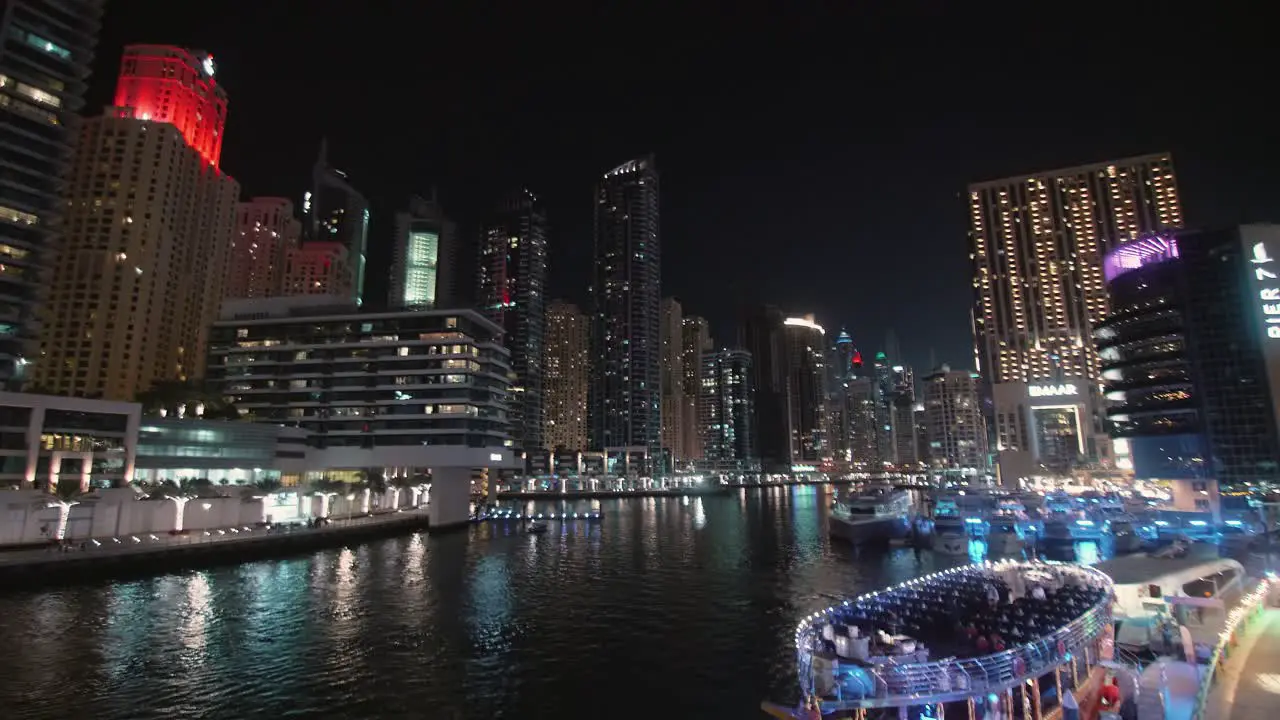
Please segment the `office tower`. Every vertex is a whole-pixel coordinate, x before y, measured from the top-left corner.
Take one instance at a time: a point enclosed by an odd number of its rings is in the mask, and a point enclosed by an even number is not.
[[[753,444],[754,435],[751,426],[755,415],[750,354],[743,350],[726,350],[701,353],[701,383],[703,390],[699,397],[701,435],[705,440],[705,465],[709,470],[722,472],[746,472],[759,470],[759,465]]]
[[[875,384],[876,402],[875,410],[877,429],[877,453],[880,460],[885,463],[894,464],[896,457],[892,421],[892,409],[895,386],[894,374],[884,351],[876,353],[873,363],[872,371]]]
[[[237,204],[236,225],[233,234],[228,272],[223,294],[225,299],[265,298],[285,294],[285,270],[290,253],[298,248],[302,224],[294,217],[292,202],[284,198],[272,197],[257,197]]]
[[[1215,481],[1228,491],[1280,481],[1280,418],[1280,225],[1260,224],[1226,228],[1152,235],[1118,246],[1104,260],[1104,276],[1110,296],[1111,315],[1094,329],[1108,399],[1113,400],[1108,412],[1117,444],[1128,444],[1135,477],[1146,480]],[[1056,443],[1078,445],[1078,417],[1062,422],[1031,422],[1043,434],[1038,443],[1053,458]],[[1057,394],[1033,398],[1030,414],[1059,413],[1073,409],[1064,385]],[[1200,486],[1189,509],[1208,509],[1214,492]]]
[[[850,382],[856,377],[856,373],[861,367],[861,357],[847,331],[842,329],[829,349],[826,410],[829,440],[833,456],[837,461],[852,462],[852,418],[849,398]]]
[[[785,386],[791,462],[792,466],[813,466],[830,456],[826,435],[825,401],[826,397],[825,330],[815,322],[812,314],[802,317],[789,317],[783,321],[783,333],[787,357],[787,370]]]
[[[752,355],[752,382],[756,395],[756,416],[753,429],[755,436],[754,445],[761,461],[763,471],[769,473],[789,472],[792,464],[787,405],[787,382],[788,354],[783,332],[785,316],[778,308],[771,306],[760,306],[746,309],[740,321],[738,344]]]
[[[286,256],[283,280],[284,295],[324,295],[332,297],[335,301],[344,302],[350,300],[353,294],[351,283],[354,277],[347,248],[340,242],[309,242],[291,248]]]
[[[31,362],[36,359],[42,303],[47,293],[66,204],[63,183],[70,171],[77,123],[98,38],[103,1],[87,0],[70,5],[52,0],[10,0],[0,4],[0,142],[10,149],[4,159],[5,182],[0,183],[0,295],[0,384],[15,389],[27,381]]]
[[[702,432],[699,398],[702,392],[702,355],[712,350],[712,340],[708,320],[698,316],[686,316],[682,322],[682,337],[681,360],[684,377],[683,383],[682,434],[681,447],[683,455],[678,459],[695,462],[703,459],[705,441]]]
[[[544,449],[544,341],[546,329],[545,295],[547,280],[547,223],[545,214],[537,197],[526,188],[503,199],[481,228],[476,300],[481,312],[505,329],[504,342],[510,351],[515,378],[511,388],[511,431],[514,447],[526,450]]]
[[[545,369],[545,422],[544,441],[549,448],[582,451],[588,450],[587,425],[587,410],[589,367],[589,345],[590,321],[575,305],[561,301],[553,301],[547,305],[547,327]]]
[[[984,418],[981,412],[980,390],[981,382],[978,373],[966,371],[953,371],[946,364],[924,379],[924,405],[933,467],[951,471],[960,476],[979,476],[986,473],[988,466],[988,437]]]
[[[878,392],[873,378],[869,375],[860,375],[848,381],[842,398],[845,408],[843,412],[848,426],[849,461],[859,470],[872,471],[881,471],[885,468],[879,454],[878,440],[879,433],[876,415]]]
[[[660,340],[661,354],[661,366],[660,370],[662,423],[662,446],[670,452],[673,459],[678,462],[686,460],[686,449],[683,442],[684,434],[683,419],[685,372],[683,365],[683,316],[681,304],[674,298],[664,298],[661,302]]]
[[[410,198],[407,209],[397,214],[389,297],[389,307],[418,307],[427,308],[457,303],[456,282],[459,272],[456,224],[445,216],[433,192],[429,200],[415,196]]]
[[[363,302],[364,275],[367,252],[367,239],[370,216],[368,200],[349,184],[347,173],[329,165],[327,141],[322,139],[318,156],[313,168],[311,190],[304,194],[303,207],[303,244],[321,242],[339,243],[346,249],[350,281],[347,285],[352,300],[358,304]]]
[[[1183,219],[1171,156],[1156,154],[974,184],[969,187],[970,233],[974,296],[973,318],[978,369],[990,387],[994,430],[1003,483],[1045,473],[1034,461],[1039,451],[1019,442],[1039,434],[1025,425],[1032,389],[1075,383],[1082,424],[1082,462],[1112,464],[1109,444],[1102,421],[1103,402],[1099,394],[1099,362],[1091,339],[1092,327],[1107,317],[1108,303],[1102,272],[1102,257],[1116,245],[1156,231],[1183,226]]]
[[[643,446],[653,453],[661,445],[660,356],[660,253],[658,176],[652,156],[629,161],[607,172],[597,184],[594,224],[594,276],[591,286],[592,347],[589,416],[590,441],[594,449]]]
[[[913,370],[909,367],[898,365],[892,367],[893,377],[893,388],[889,401],[893,443],[893,453],[892,462],[900,468],[907,469],[914,468],[919,462],[919,453],[915,410],[916,402]]]
[[[235,224],[238,184],[215,165],[222,126],[209,124],[208,108],[226,108],[226,97],[205,54],[168,46],[131,46],[125,49],[120,91],[116,94],[140,105],[112,108],[104,116],[84,121],[78,143],[63,241],[55,269],[42,344],[44,362],[36,374],[37,382],[55,393],[127,400],[158,382],[203,377],[209,328],[218,316]],[[174,117],[180,124],[153,119]],[[196,123],[186,122],[193,114],[201,116]]]

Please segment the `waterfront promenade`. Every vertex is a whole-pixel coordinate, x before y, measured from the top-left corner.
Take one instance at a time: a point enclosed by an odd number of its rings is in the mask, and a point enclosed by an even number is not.
[[[1280,694],[1280,609],[1268,608],[1249,628],[1241,639],[1235,652],[1222,669],[1219,684],[1210,696],[1204,717],[1216,720],[1263,720],[1275,712],[1275,705]]]
[[[18,578],[59,579],[84,573],[133,569],[150,569],[222,559],[251,559],[265,555],[312,549],[340,543],[353,538],[385,534],[428,525],[429,511],[424,507],[349,518],[335,518],[320,527],[309,527],[305,525],[249,526],[192,532],[178,535],[144,534],[68,542],[64,549],[54,545],[0,552],[0,579]]]

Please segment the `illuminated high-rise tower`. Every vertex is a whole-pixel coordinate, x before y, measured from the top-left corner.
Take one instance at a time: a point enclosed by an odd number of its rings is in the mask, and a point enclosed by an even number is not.
[[[426,309],[446,306],[457,301],[454,280],[458,274],[456,225],[444,213],[433,193],[430,199],[415,196],[409,199],[408,209],[397,214],[392,269],[388,302],[391,307],[417,307]]]
[[[5,146],[4,181],[0,183],[0,310],[0,385],[17,388],[26,381],[31,362],[36,356],[35,343],[40,332],[39,307],[46,294],[66,206],[64,181],[70,170],[75,138],[75,116],[81,109],[99,31],[103,1],[93,0],[69,3],[52,0],[6,0],[0,3],[0,143]]]
[[[545,364],[545,418],[544,442],[549,448],[576,451],[587,451],[587,424],[589,320],[575,305],[561,301],[554,301],[548,304]]]
[[[481,229],[476,301],[481,311],[505,329],[504,342],[511,353],[511,366],[516,378],[511,386],[510,421],[511,436],[516,449],[539,450],[544,448],[543,362],[546,327],[547,242],[547,219],[539,199],[527,189],[521,189],[503,200],[485,221]]]
[[[313,169],[311,190],[304,194],[302,209],[303,213],[303,245],[310,243],[339,243],[348,251],[346,260],[351,276],[350,284],[344,289],[358,305],[363,302],[364,277],[367,254],[367,241],[370,216],[368,200],[349,183],[347,174],[329,164],[327,142],[322,140],[318,157]]]
[[[660,327],[661,361],[662,444],[676,461],[685,460],[684,435],[684,399],[685,379],[683,343],[683,308],[675,297],[662,298]]]
[[[970,235],[974,294],[973,320],[978,368],[991,390],[995,438],[1004,483],[1036,474],[1041,466],[1112,460],[1101,420],[1099,361],[1091,337],[1092,327],[1104,319],[1109,310],[1101,259],[1114,246],[1158,230],[1181,227],[1184,222],[1170,154],[1161,153],[974,184],[969,187]],[[1073,447],[1074,458],[1043,458],[1039,447]],[[1071,433],[1070,442],[1062,442],[1061,433]],[[1052,441],[1041,437],[1047,433],[1056,435]]]
[[[56,393],[128,400],[159,382],[203,377],[209,331],[217,316],[228,269],[239,190],[237,182],[216,167],[217,145],[206,141],[221,134],[221,117],[217,124],[184,124],[187,114],[170,108],[166,116],[165,103],[195,102],[206,95],[217,96],[225,117],[225,97],[216,85],[208,55],[173,47],[143,46],[126,48],[119,98],[160,103],[151,112],[140,106],[111,108],[104,116],[83,122],[70,184],[64,235],[53,276],[35,381]],[[173,117],[177,124],[154,118]]]
[[[594,276],[591,286],[592,356],[589,411],[590,436],[594,449],[617,447],[642,446],[655,453],[661,444],[660,246],[658,174],[652,156],[631,160],[607,172],[597,183],[594,225]]]
[[[212,56],[205,52],[170,46],[132,45],[125,49],[113,105],[129,117],[169,124],[178,130],[188,147],[196,151],[204,161],[215,167],[219,164],[227,112],[227,95],[215,81],[216,67]]]
[[[682,319],[682,336],[680,364],[683,375],[682,407],[680,453],[676,460],[695,461],[703,459],[705,455],[705,439],[700,420],[700,397],[703,393],[702,382],[702,355],[713,350],[709,322],[700,316],[687,316]]]

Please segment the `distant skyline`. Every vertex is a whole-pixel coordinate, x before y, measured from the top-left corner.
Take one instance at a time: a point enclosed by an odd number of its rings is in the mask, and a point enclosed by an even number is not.
[[[485,7],[443,12],[408,3],[389,8],[369,4],[260,2],[258,16],[274,20],[248,22],[234,6],[211,6],[198,13],[156,0],[109,3],[85,114],[96,114],[110,102],[122,45],[133,42],[174,44],[211,51],[230,101],[222,167],[242,184],[244,195],[281,195],[300,202],[321,136],[328,136],[331,157],[372,204],[367,296],[385,296],[395,214],[414,195],[439,187],[442,204],[460,224],[469,262],[482,212],[506,191],[525,184],[546,199],[550,232],[550,294],[585,305],[591,254],[591,191],[598,177],[616,164],[652,151],[662,174],[663,294],[679,298],[686,312],[709,318],[717,346],[732,344],[740,305],[765,302],[797,314],[812,312],[831,333],[845,327],[864,354],[882,350],[887,332],[895,331],[909,365],[925,367],[933,349],[937,362],[972,368],[971,295],[964,190],[969,183],[1145,153],[1172,152],[1190,226],[1280,219],[1280,154],[1267,113],[1252,110],[1268,61],[1226,17],[1109,17],[1105,33],[1086,12],[1077,28],[1067,20],[1048,26],[1004,18],[985,27],[972,8],[758,13],[737,8],[731,18],[701,11],[665,18],[626,17],[595,9],[583,15]],[[1217,41],[1234,48],[1228,55],[1195,51]]]

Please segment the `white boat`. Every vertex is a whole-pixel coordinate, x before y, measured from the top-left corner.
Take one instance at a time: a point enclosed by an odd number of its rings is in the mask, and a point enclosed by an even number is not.
[[[945,515],[934,517],[932,541],[932,549],[936,552],[943,554],[957,556],[969,556],[969,545],[971,537],[968,527],[971,523],[966,522],[966,519],[958,516]]]
[[[1016,556],[1020,555],[1035,542],[1034,535],[1028,533],[1024,525],[1014,518],[1010,517],[996,518],[991,522],[987,540],[989,554],[993,556]]]
[[[1170,616],[1179,624],[1188,627],[1195,642],[1214,642],[1225,620],[1225,609],[1234,605],[1243,593],[1244,568],[1238,561],[1217,557],[1217,549],[1208,545],[1182,541],[1155,555],[1140,554],[1114,558],[1096,565],[1097,569],[1111,577],[1114,583],[1116,644],[1143,649],[1158,641],[1159,618]]]
[[[843,500],[838,500],[833,504],[830,519],[830,535],[856,543],[870,542],[882,542],[905,539],[910,533],[913,508],[909,492],[882,488],[874,488]]]

